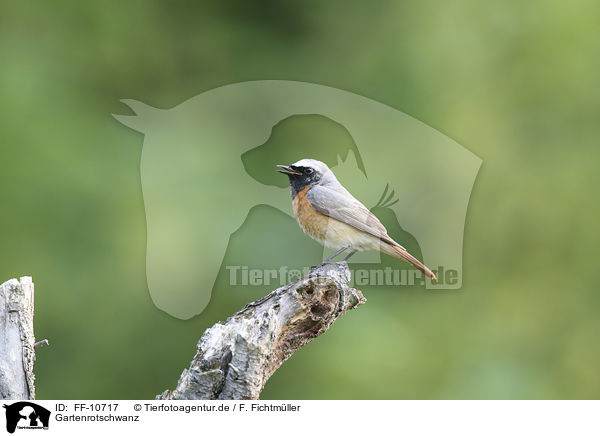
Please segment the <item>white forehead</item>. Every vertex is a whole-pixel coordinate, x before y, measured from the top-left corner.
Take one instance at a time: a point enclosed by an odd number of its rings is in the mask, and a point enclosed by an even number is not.
[[[334,174],[325,163],[314,159],[302,159],[297,162],[293,164],[293,166],[304,167],[309,167],[314,168],[317,172],[321,174],[320,184],[324,186],[334,187],[341,186],[338,181]]]
[[[311,167],[323,174],[325,173],[329,170],[328,166],[324,163],[320,161],[313,159],[302,159],[293,164],[293,166],[304,167]]]

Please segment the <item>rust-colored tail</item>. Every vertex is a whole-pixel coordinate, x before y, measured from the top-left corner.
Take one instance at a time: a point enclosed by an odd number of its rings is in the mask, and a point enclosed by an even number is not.
[[[434,280],[438,280],[437,279],[433,272],[426,266],[414,257],[400,245],[392,245],[385,242],[381,244],[381,248],[383,252],[389,255],[400,259],[411,264],[424,273],[428,277]]]

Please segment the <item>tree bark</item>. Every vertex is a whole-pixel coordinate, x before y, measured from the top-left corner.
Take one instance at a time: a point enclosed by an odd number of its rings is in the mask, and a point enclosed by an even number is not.
[[[23,277],[19,280],[13,279],[0,286],[0,398],[13,400],[20,399],[35,399],[35,392],[33,366],[35,361],[33,320],[34,310],[34,287],[31,277]]]
[[[366,302],[361,292],[349,287],[350,273],[345,262],[314,267],[308,276],[275,290],[266,296],[247,305],[224,323],[218,323],[205,331],[198,344],[196,353],[189,368],[184,370],[175,389],[163,392],[156,399],[257,399],[270,376],[296,351],[329,329],[335,320],[348,311]],[[48,341],[35,342],[33,326],[34,304],[34,286],[30,277],[24,277],[19,280],[13,279],[0,286],[0,399],[35,399],[33,366],[35,359],[35,347]]]
[[[278,367],[296,351],[327,330],[335,320],[348,311],[366,302],[361,292],[349,287],[350,273],[345,261],[312,268],[309,275],[292,284],[287,285],[248,305],[228,319],[225,323],[218,323],[205,331],[198,344],[196,353],[189,368],[184,370],[175,389],[158,395],[156,399],[236,399],[257,399],[265,384]]]

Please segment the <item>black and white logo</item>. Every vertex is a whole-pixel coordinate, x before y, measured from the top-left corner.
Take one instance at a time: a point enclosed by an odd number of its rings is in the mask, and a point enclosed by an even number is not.
[[[17,402],[10,405],[4,405],[6,417],[6,430],[10,433],[14,433],[16,429],[48,429],[51,412],[43,407],[31,402],[21,401],[23,402]]]

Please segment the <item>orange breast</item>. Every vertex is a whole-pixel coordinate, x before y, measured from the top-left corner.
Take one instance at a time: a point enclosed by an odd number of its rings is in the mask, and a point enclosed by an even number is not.
[[[304,232],[313,238],[319,241],[324,241],[327,231],[329,219],[327,216],[317,211],[306,197],[307,190],[311,187],[307,186],[300,191],[292,201],[293,211],[299,224]]]

